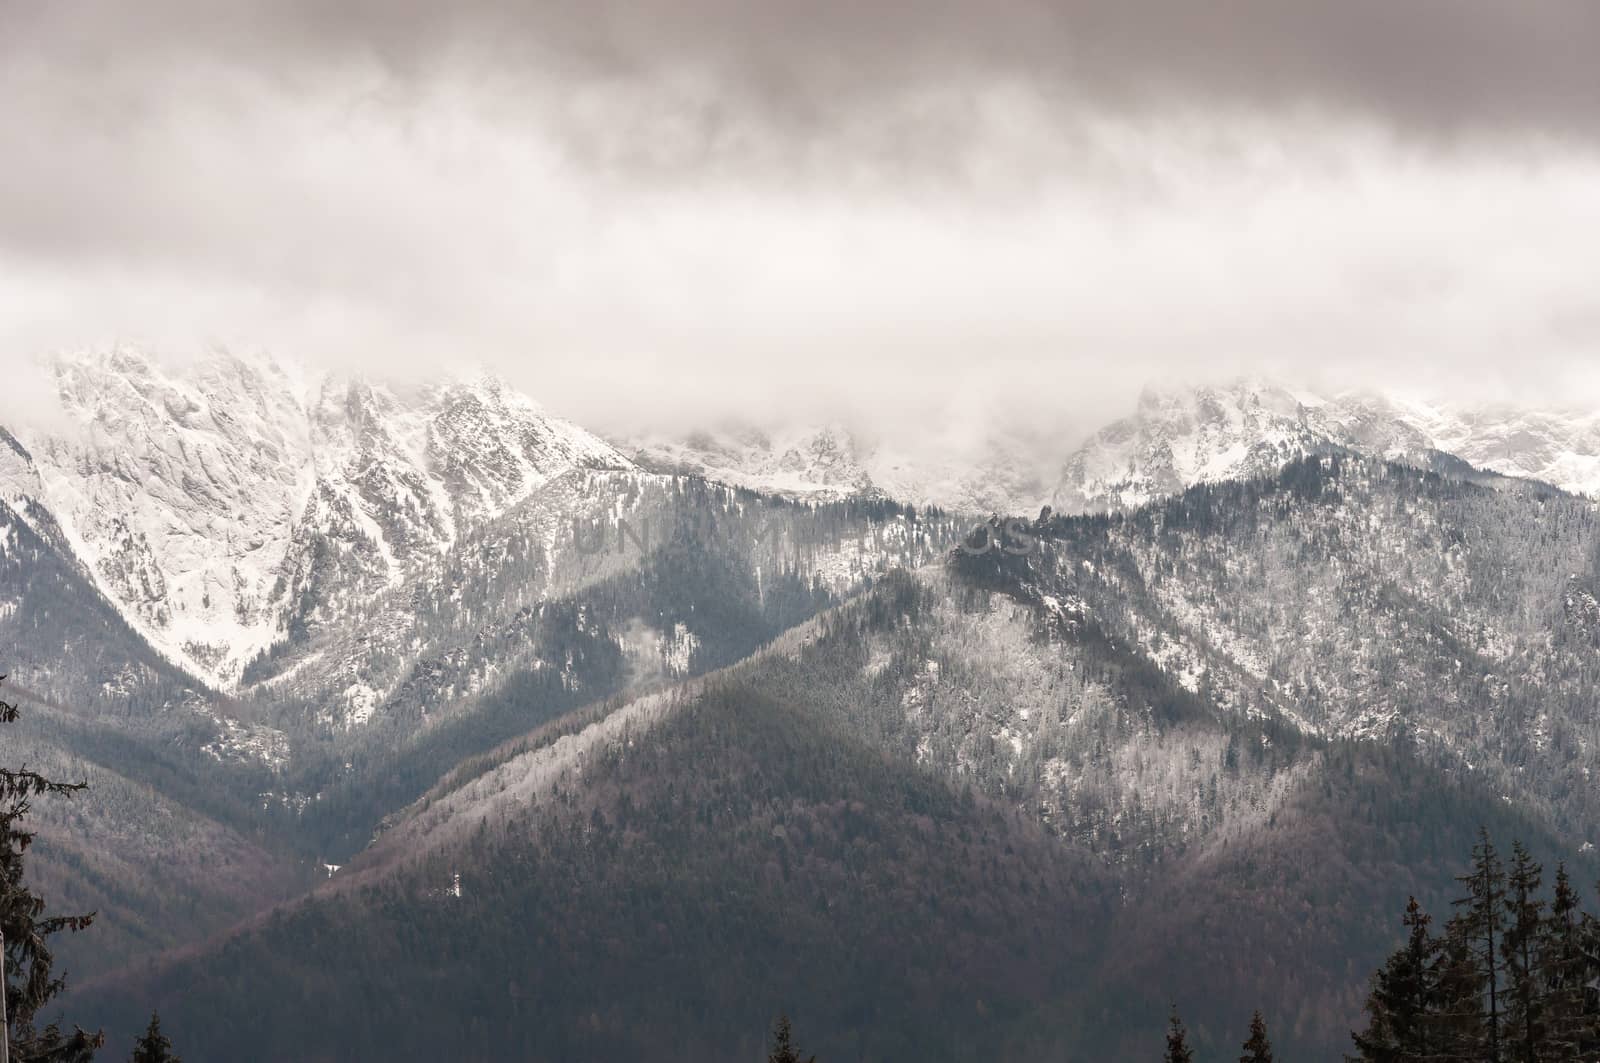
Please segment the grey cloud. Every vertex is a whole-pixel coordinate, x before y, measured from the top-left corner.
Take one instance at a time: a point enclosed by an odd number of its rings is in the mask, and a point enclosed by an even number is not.
[[[528,3],[289,0],[0,1],[0,358],[119,337],[210,339],[389,369],[456,357],[489,361],[534,394],[586,419],[625,421],[650,404],[677,412],[800,403],[825,414],[846,393],[876,416],[996,394],[1048,417],[1097,418],[1151,375],[1225,375],[1264,367],[1287,376],[1396,377],[1492,391],[1502,377],[1535,376],[1562,394],[1600,339],[1593,303],[1596,143],[1600,133],[1600,7],[1591,0],[901,0],[536,0]]]
[[[253,2],[156,0],[140,4],[8,0],[0,9],[13,55],[32,55],[88,75],[128,62],[168,66],[203,61],[246,66],[292,87],[348,63],[377,64],[401,81],[493,74],[586,83],[600,90],[659,91],[687,73],[707,80],[695,119],[707,139],[741,118],[796,135],[835,127],[857,113],[900,111],[907,99],[930,89],[1009,78],[1041,92],[1061,113],[1208,107],[1267,109],[1310,107],[1355,112],[1432,139],[1491,130],[1593,136],[1600,132],[1600,82],[1591,71],[1600,47],[1600,7],[1588,0],[1027,0],[810,0],[610,0],[509,2],[405,0]]]

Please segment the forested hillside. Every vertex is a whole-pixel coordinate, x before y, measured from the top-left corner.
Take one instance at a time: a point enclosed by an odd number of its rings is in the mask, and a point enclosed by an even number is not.
[[[206,1057],[340,1059],[363,1054],[398,1059],[624,1059],[664,1043],[697,1060],[743,1060],[756,1052],[770,1012],[781,1001],[813,1028],[834,1031],[815,1047],[860,1058],[970,1058],[1086,974],[1106,912],[1107,891],[1093,863],[1056,845],[1024,817],[884,758],[796,704],[732,681],[680,707],[646,737],[606,747],[533,806],[517,807],[393,874],[330,888],[290,912],[264,920],[222,949],[91,993],[81,1004],[115,1023],[134,981],[156,990],[169,1024]]]
[[[371,596],[307,606],[320,622],[256,660],[254,685],[240,696],[217,691],[162,656],[112,604],[77,559],[49,510],[25,496],[26,517],[0,506],[4,600],[0,612],[13,686],[31,707],[13,740],[28,759],[96,783],[77,805],[45,810],[35,872],[71,904],[103,911],[96,948],[63,945],[64,958],[88,975],[203,937],[304,888],[365,847],[392,817],[461,761],[580,707],[670,684],[731,663],[892,567],[937,558],[954,538],[954,521],[879,501],[797,505],[683,478],[585,470],[555,479],[447,553],[422,579]]]
[[[1254,610],[1281,607],[1260,544],[1332,533],[1320,517],[1338,497],[1436,520],[1445,505],[1490,509],[1518,498],[1381,465],[1309,463],[1207,508],[1215,487],[1169,504],[1195,521],[1183,536],[1165,534],[1167,511],[1028,524],[1037,551],[952,552],[949,564],[889,576],[746,661],[695,683],[593,706],[461,765],[399,817],[374,847],[311,899],[245,931],[225,946],[162,966],[160,1007],[209,1046],[247,1054],[320,998],[352,1001],[316,1042],[426,1059],[450,1038],[466,1058],[493,1058],[497,1044],[536,1058],[624,1059],[662,1043],[694,1045],[696,1058],[742,1060],[776,1007],[805,1018],[809,1047],[825,1058],[973,1058],[1126,1058],[1146,1050],[1175,1000],[1201,1053],[1225,1050],[1253,1007],[1274,1016],[1274,1041],[1287,1058],[1337,1060],[1360,1019],[1368,973],[1398,939],[1396,912],[1412,894],[1443,909],[1480,823],[1591,879],[1596,866],[1537,804],[1511,800],[1456,746],[1406,730],[1330,726],[1292,686],[1252,674],[1218,645]],[[1327,594],[1367,588],[1403,524],[1351,523],[1330,566],[1349,566]],[[1433,588],[1418,565],[1408,592],[1374,622],[1411,632],[1418,611],[1458,616],[1473,585]],[[1231,627],[1180,625],[1160,593],[1207,595],[1205,578],[1225,582]],[[1457,646],[1425,629],[1397,669],[1455,675]],[[1167,543],[1193,544],[1194,581],[1134,580]],[[119,1022],[138,1019],[132,983],[101,983],[85,999]],[[253,999],[262,1016],[243,1040],[223,1018],[229,999]],[[1584,532],[1578,505],[1551,494],[1556,531]],[[1504,510],[1504,535],[1539,533],[1547,517],[1537,508],[1523,528]],[[437,1024],[404,1012],[403,1000],[440,1001]]]
[[[1600,524],[1593,503],[1532,484],[1494,489],[1397,465],[1335,457],[1297,462],[1269,479],[1203,486],[1126,516],[1055,520],[1036,529],[1042,549],[1033,558],[1013,559],[1000,551],[965,561],[979,578],[985,566],[1008,565],[1023,598],[1041,604],[1062,627],[1091,622],[1138,649],[1194,693],[1238,715],[1282,719],[1303,733],[1411,743],[1467,771],[1585,841],[1597,814],[1593,789],[1582,784],[1595,769],[1600,736],[1591,708],[1600,692],[1600,641],[1595,594],[1600,585]]]
[[[103,599],[74,563],[48,513],[35,507],[24,517],[0,502],[0,634],[8,692],[29,709],[5,734],[7,759],[55,777],[94,784],[75,803],[48,803],[34,813],[39,835],[30,876],[69,908],[102,913],[94,942],[69,937],[58,946],[64,963],[78,971],[101,971],[217,931],[310,883],[309,871],[284,860],[287,844],[267,837],[256,823],[250,788],[259,767],[234,755],[229,736],[248,741],[249,730],[227,717],[194,680],[153,652]]]
[[[994,520],[966,537],[961,519],[873,498],[801,503],[679,476],[583,465],[554,471],[497,509],[455,522],[433,561],[353,595],[332,592],[382,551],[363,526],[307,525],[286,625],[223,692],[165,657],[83,566],[50,511],[24,495],[2,511],[13,678],[37,707],[15,739],[29,760],[94,784],[81,802],[45,814],[34,874],[69,906],[102,910],[97,947],[65,943],[62,956],[90,978],[71,1002],[121,1037],[143,1029],[151,1002],[198,1058],[499,1057],[624,1059],[670,1042],[709,1060],[745,1058],[777,1008],[790,1008],[825,1058],[1132,1057],[1176,1001],[1199,1051],[1222,1051],[1254,1007],[1273,1017],[1273,1042],[1294,1059],[1336,1059],[1360,1014],[1367,973],[1396,942],[1395,912],[1408,896],[1447,906],[1458,861],[1481,824],[1593,879],[1589,841],[1600,652],[1600,529],[1589,501],[1439,462],[1428,472],[1344,453],[1300,460],[1257,480],[1205,484],[1124,514]]]

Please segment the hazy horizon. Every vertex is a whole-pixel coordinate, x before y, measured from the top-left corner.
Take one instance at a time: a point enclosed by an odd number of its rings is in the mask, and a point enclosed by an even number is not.
[[[160,349],[263,348],[318,364],[413,372],[441,362],[483,362],[552,408],[585,423],[691,422],[793,409],[907,418],[952,405],[997,404],[1012,419],[1090,427],[1152,380],[1264,374],[1325,389],[1382,385],[1452,395],[1595,403],[1600,322],[1589,287],[1597,262],[1600,96],[1585,62],[1600,26],[1593,6],[1553,0],[1539,20],[1518,19],[1495,4],[1245,4],[1220,19],[1150,0],[1108,9],[1072,0],[873,7],[684,0],[662,5],[284,5],[163,0],[132,15],[118,5],[2,3],[0,153],[0,361],[135,337]]]
[[[1305,402],[1364,395],[1432,406],[1519,407],[1579,416],[1588,412],[1584,398],[1546,396],[1537,392],[1479,391],[1471,388],[1429,387],[1421,382],[1340,379],[1335,375],[1251,367],[1205,374],[1113,378],[1088,409],[1070,397],[1056,409],[1048,396],[960,392],[946,396],[921,395],[910,401],[874,410],[869,396],[808,394],[791,403],[769,398],[732,405],[616,402],[609,408],[593,407],[565,392],[540,393],[538,375],[519,371],[519,366],[463,359],[452,364],[382,366],[354,361],[316,361],[263,348],[237,349],[216,343],[174,347],[120,338],[113,342],[15,359],[8,366],[7,388],[0,396],[0,427],[60,434],[74,428],[63,416],[50,366],[57,360],[107,355],[120,350],[138,353],[164,373],[184,377],[187,366],[218,357],[264,359],[307,375],[307,385],[319,374],[365,380],[403,390],[487,373],[551,413],[621,443],[685,438],[696,432],[763,432],[780,442],[796,433],[838,426],[869,447],[887,447],[918,462],[967,461],[996,439],[1008,439],[1022,447],[1011,456],[1018,459],[1030,444],[1041,448],[1033,457],[1047,469],[1100,430],[1136,414],[1147,394],[1178,394],[1204,388],[1262,387],[1282,390]],[[627,400],[631,389],[618,383],[614,394]]]

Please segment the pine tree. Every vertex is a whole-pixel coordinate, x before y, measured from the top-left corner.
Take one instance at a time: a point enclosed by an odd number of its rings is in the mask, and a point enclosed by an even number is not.
[[[52,975],[53,959],[47,940],[57,932],[84,930],[92,916],[45,917],[45,902],[23,885],[23,857],[34,836],[22,826],[35,796],[70,795],[84,788],[84,784],[57,783],[29,770],[0,768],[0,938],[3,942],[4,999],[11,1063],[79,1063],[90,1059],[103,1038],[78,1030],[66,1036],[53,1023],[41,1031],[34,1028],[35,1015],[64,988],[63,980]],[[0,724],[14,723],[17,718],[16,706],[0,701]]]
[[[791,1024],[786,1014],[781,1014],[775,1024],[772,1035],[773,1044],[768,1056],[768,1063],[802,1063],[802,1058],[798,1049],[793,1046]],[[804,1063],[816,1063],[816,1056],[811,1056]]]
[[[1353,1035],[1360,1061],[1389,1061],[1427,1058],[1438,1033],[1431,1010],[1439,1004],[1435,987],[1439,976],[1438,957],[1441,945],[1430,934],[1431,919],[1412,896],[1402,921],[1408,932],[1407,941],[1374,976],[1366,1008],[1370,1020],[1367,1030]]]
[[[181,1063],[181,1058],[173,1054],[170,1040],[161,1032],[158,1014],[152,1012],[151,1021],[146,1031],[136,1042],[130,1063]]]
[[[1192,1050],[1188,1047],[1186,1031],[1174,1006],[1170,1018],[1166,1052],[1163,1058],[1165,1063],[1192,1063],[1193,1057]]]
[[[1467,895],[1456,901],[1460,930],[1474,957],[1482,976],[1486,1005],[1484,1012],[1483,1043],[1476,1055],[1489,1063],[1503,1063],[1503,1014],[1501,948],[1505,919],[1506,881],[1498,855],[1488,836],[1487,830],[1480,827],[1480,839],[1473,851],[1473,871],[1457,880],[1468,889]]]
[[[1273,1056],[1267,1035],[1265,1022],[1259,1010],[1254,1013],[1250,1026],[1250,1037],[1242,1046],[1244,1053],[1240,1058],[1240,1063],[1273,1063]]]
[[[1502,943],[1506,977],[1506,1022],[1504,1045],[1506,1057],[1519,1063],[1539,1063],[1544,1036],[1545,990],[1539,963],[1546,927],[1543,919],[1544,901],[1537,896],[1542,883],[1542,869],[1519,842],[1514,842],[1511,866],[1506,889],[1506,920]]]

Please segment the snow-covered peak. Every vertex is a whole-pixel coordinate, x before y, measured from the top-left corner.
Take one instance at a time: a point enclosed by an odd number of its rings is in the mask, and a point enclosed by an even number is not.
[[[1600,496],[1600,411],[1584,410],[1531,409],[1506,403],[1456,403],[1394,400],[1397,416],[1430,438],[1435,446],[1474,464],[1500,473],[1543,481],[1574,493]]]
[[[38,493],[106,594],[161,651],[222,686],[238,681],[243,665],[290,630],[314,626],[335,586],[358,592],[392,585],[451,546],[467,525],[494,517],[561,473],[579,467],[629,468],[628,459],[598,437],[550,415],[500,381],[483,375],[409,387],[309,370],[267,356],[224,353],[176,363],[130,346],[58,357],[51,366],[61,408],[50,429],[17,428],[20,450],[0,467],[7,496]]]
[[[387,591],[432,565],[474,529],[520,505],[572,470],[647,467],[692,473],[760,491],[816,499],[878,495],[959,512],[1029,514],[1048,500],[1063,512],[1130,507],[1196,483],[1269,473],[1301,455],[1346,450],[1427,465],[1442,451],[1493,471],[1545,480],[1572,491],[1600,493],[1600,414],[1411,401],[1372,393],[1318,395],[1255,379],[1208,387],[1151,387],[1141,395],[1131,416],[1102,428],[1058,466],[1064,446],[997,420],[958,434],[934,422],[905,437],[832,422],[765,431],[734,425],[678,437],[641,437],[619,447],[554,416],[487,373],[404,384],[314,371],[266,356],[220,353],[179,363],[125,346],[61,357],[51,367],[58,410],[30,425],[0,425],[0,492],[7,504],[37,504],[107,595],[160,651],[218,685],[233,686],[256,655],[288,637],[305,639],[340,619],[343,604]]]
[[[1220,386],[1146,388],[1133,414],[1098,431],[1065,461],[1056,487],[1054,505],[1065,512],[1129,508],[1197,484],[1270,473],[1291,460],[1311,454],[1344,451],[1425,465],[1442,452],[1489,471],[1544,481],[1575,493],[1600,493],[1600,414],[1529,410],[1510,406],[1422,402],[1366,391],[1319,395],[1257,379]]]
[[[451,384],[431,392],[427,433],[427,453],[430,466],[468,517],[483,518],[505,510],[560,473],[572,468],[628,468],[633,464],[622,453],[598,437],[570,423],[545,415],[538,405],[490,376]]]
[[[1194,484],[1259,474],[1301,456],[1329,448],[1330,442],[1312,422],[1318,414],[1287,389],[1257,381],[1243,381],[1223,387],[1147,388],[1140,397],[1135,414],[1099,430],[1065,462],[1052,500],[1057,509],[1069,512],[1133,507]]]

